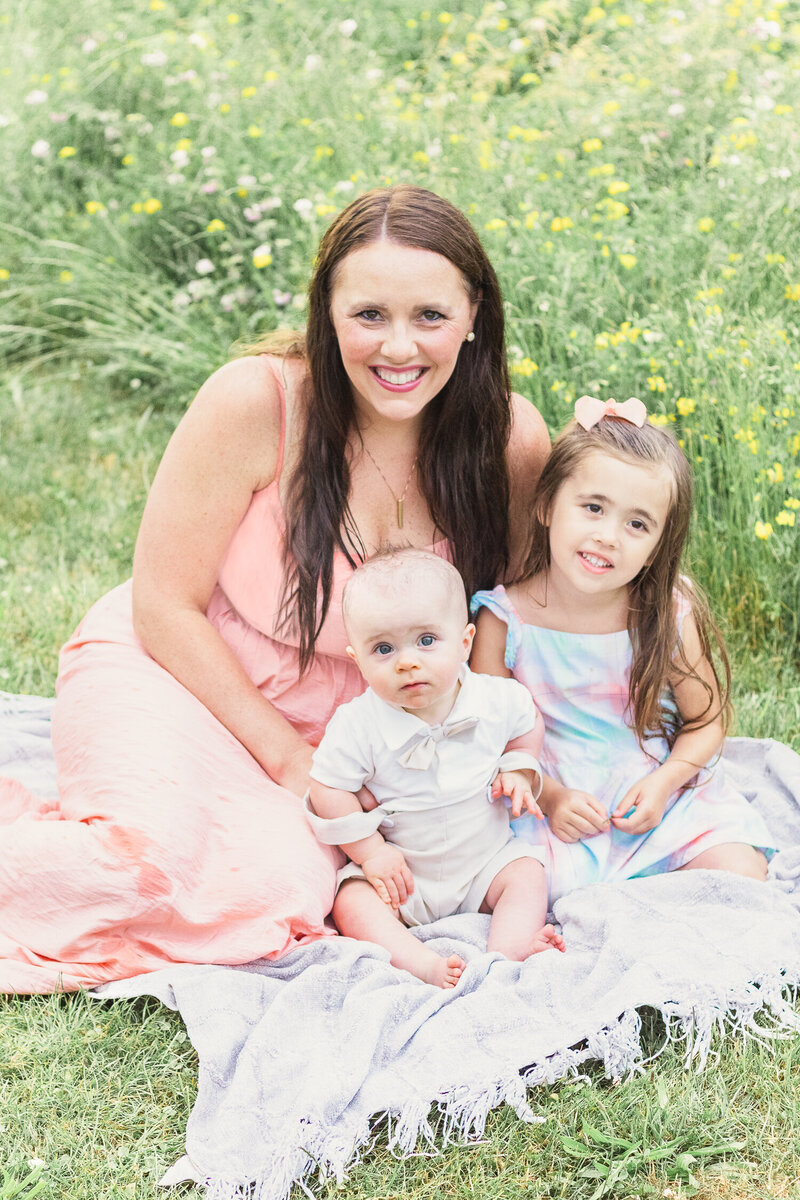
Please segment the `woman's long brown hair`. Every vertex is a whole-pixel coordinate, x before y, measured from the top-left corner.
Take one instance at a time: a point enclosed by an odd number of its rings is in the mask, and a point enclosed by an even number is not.
[[[628,630],[633,648],[628,709],[630,723],[641,745],[648,736],[661,735],[671,747],[681,729],[700,728],[721,716],[726,729],[730,714],[730,665],[722,636],[698,587],[680,568],[692,512],[692,475],[689,463],[671,432],[647,423],[641,428],[623,419],[606,416],[588,431],[572,421],[558,437],[541,475],[531,527],[529,549],[520,580],[547,573],[550,565],[549,530],[546,523],[558,490],[589,453],[596,452],[639,465],[667,467],[672,477],[671,502],[664,528],[652,558],[631,583]],[[677,606],[680,598],[688,605],[697,629],[703,655],[714,673],[719,701],[684,655],[680,637]],[[689,723],[682,721],[670,699],[670,685],[682,677],[700,681],[709,698],[705,711]]]
[[[450,542],[454,562],[469,592],[494,585],[507,571],[509,487],[506,452],[511,426],[510,391],[504,344],[504,315],[498,279],[474,230],[461,212],[443,198],[418,187],[402,185],[366,192],[341,211],[323,237],[310,286],[308,324],[303,342],[287,351],[304,354],[309,367],[304,390],[305,425],[298,461],[288,485],[284,588],[279,628],[297,630],[301,672],[308,668],[331,598],[334,550],[341,550],[353,567],[367,555],[349,508],[350,473],[346,444],[355,419],[352,387],[343,365],[329,309],[338,266],[349,253],[380,240],[434,252],[448,259],[463,277],[471,302],[477,304],[473,341],[462,348],[450,379],[424,410],[419,444],[418,473],[421,491],[438,532]]]

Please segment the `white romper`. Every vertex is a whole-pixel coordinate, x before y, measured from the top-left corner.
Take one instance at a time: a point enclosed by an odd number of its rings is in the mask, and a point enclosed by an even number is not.
[[[368,836],[377,829],[404,854],[414,879],[415,890],[399,913],[406,925],[422,925],[457,912],[478,912],[493,879],[509,862],[526,856],[544,862],[541,849],[514,837],[505,801],[491,802],[491,783],[499,769],[540,768],[534,756],[520,751],[503,755],[508,742],[532,730],[538,717],[528,690],[513,679],[475,674],[463,666],[459,696],[443,724],[431,726],[405,710],[379,699],[371,689],[337,709],[314,756],[311,777],[323,785],[355,793],[366,784],[379,804],[374,810],[328,819],[317,817],[307,803],[308,817],[317,836],[324,844],[347,844]],[[349,862],[339,872],[338,883],[364,876],[359,865]]]

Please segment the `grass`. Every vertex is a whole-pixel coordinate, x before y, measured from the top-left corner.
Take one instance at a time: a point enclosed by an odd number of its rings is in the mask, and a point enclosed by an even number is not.
[[[0,132],[6,152],[0,219],[0,688],[52,695],[59,647],[93,600],[127,576],[143,500],[166,441],[194,390],[236,339],[303,322],[303,293],[317,242],[331,216],[362,188],[407,179],[441,191],[469,213],[499,272],[506,300],[513,382],[558,429],[580,393],[644,397],[655,420],[674,426],[696,468],[697,506],[692,564],[730,638],[738,734],[775,737],[800,748],[800,427],[796,399],[800,361],[800,227],[797,210],[800,19],[790,3],[641,0],[463,0],[452,13],[408,0],[314,0],[137,0],[123,7],[108,0],[0,0]],[[700,1198],[800,1198],[800,1109],[795,1092],[800,1038],[765,1045],[737,1036],[716,1043],[714,1061],[697,1076],[674,1043],[630,1081],[613,1085],[597,1071],[530,1094],[538,1124],[524,1125],[505,1108],[491,1115],[481,1144],[403,1160],[388,1153],[381,1135],[343,1186],[321,1180],[318,1195],[366,1200],[437,1197]],[[196,1088],[196,1059],[179,1018],[151,1001],[100,1004],[81,996],[0,1000],[0,1197],[151,1197],[160,1174],[179,1155]],[[657,1017],[644,1013],[644,1048],[653,1054],[665,1038]]]

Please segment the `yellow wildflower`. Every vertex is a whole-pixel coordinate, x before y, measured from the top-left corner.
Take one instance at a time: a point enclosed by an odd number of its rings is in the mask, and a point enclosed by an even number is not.
[[[551,232],[559,232],[573,228],[573,221],[568,217],[554,217],[550,225]]]
[[[175,127],[183,127],[188,124],[189,118],[187,114],[181,111],[177,111],[170,119],[170,124]]]
[[[144,201],[143,208],[144,212],[151,215],[161,210],[162,204],[160,200],[156,198],[150,197]]]
[[[59,278],[62,283],[70,283],[74,277],[72,272],[65,269],[60,272]]]
[[[485,223],[485,229],[488,231],[495,231],[506,228],[507,222],[501,218],[494,218]]]
[[[637,264],[637,259],[635,255],[630,253],[624,253],[619,256],[619,261],[624,268],[628,270],[632,269]]]
[[[607,188],[609,195],[614,196],[618,194],[626,192],[630,190],[630,186],[627,182],[620,180],[614,180],[609,183],[608,188]]]
[[[695,411],[696,403],[694,399],[682,396],[676,401],[676,406],[680,415],[686,417]]]
[[[800,301],[800,284],[787,284],[785,290],[785,298],[794,301]]]
[[[777,524],[784,526],[794,527],[795,523],[795,513],[790,511],[783,510],[777,515],[776,520]]]
[[[248,128],[247,132],[249,137],[254,138],[260,138],[263,134],[263,130],[261,127],[254,124],[251,124]]]
[[[257,95],[257,88],[252,85],[248,85],[241,90],[241,96],[246,99],[252,98]]]
[[[206,231],[210,233],[223,232],[226,227],[224,222],[217,218],[213,218],[206,227]]]
[[[538,364],[528,357],[525,357],[521,360],[510,364],[510,370],[512,374],[519,375],[526,377],[530,376],[539,370]]]
[[[754,532],[756,537],[762,540],[767,540],[773,534],[773,528],[770,522],[764,523],[760,521],[755,522]]]
[[[588,154],[601,149],[602,147],[602,141],[598,138],[587,138],[582,143],[582,149],[584,153]]]
[[[665,414],[653,413],[649,415],[648,420],[650,424],[658,427],[665,426],[669,423],[669,417]]]
[[[707,233],[713,231],[715,224],[714,218],[709,217],[703,217],[698,220],[697,227],[700,232]]]
[[[86,211],[91,215],[104,212],[106,207],[100,201],[94,200],[86,201]]]
[[[63,146],[59,151],[59,157],[65,159],[74,156],[76,153],[76,148],[71,146]]]
[[[666,389],[666,383],[663,377],[659,375],[652,375],[647,378],[647,381],[649,389],[654,392],[664,392]]]
[[[10,271],[6,268],[0,268],[0,281],[7,281],[10,277]]]

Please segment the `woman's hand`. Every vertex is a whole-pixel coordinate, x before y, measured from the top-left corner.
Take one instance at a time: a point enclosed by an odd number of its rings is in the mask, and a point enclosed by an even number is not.
[[[569,789],[558,784],[553,780],[547,780],[541,798],[543,810],[553,833],[563,842],[572,843],[595,836],[608,830],[609,820],[607,810],[594,795],[577,789]]]

